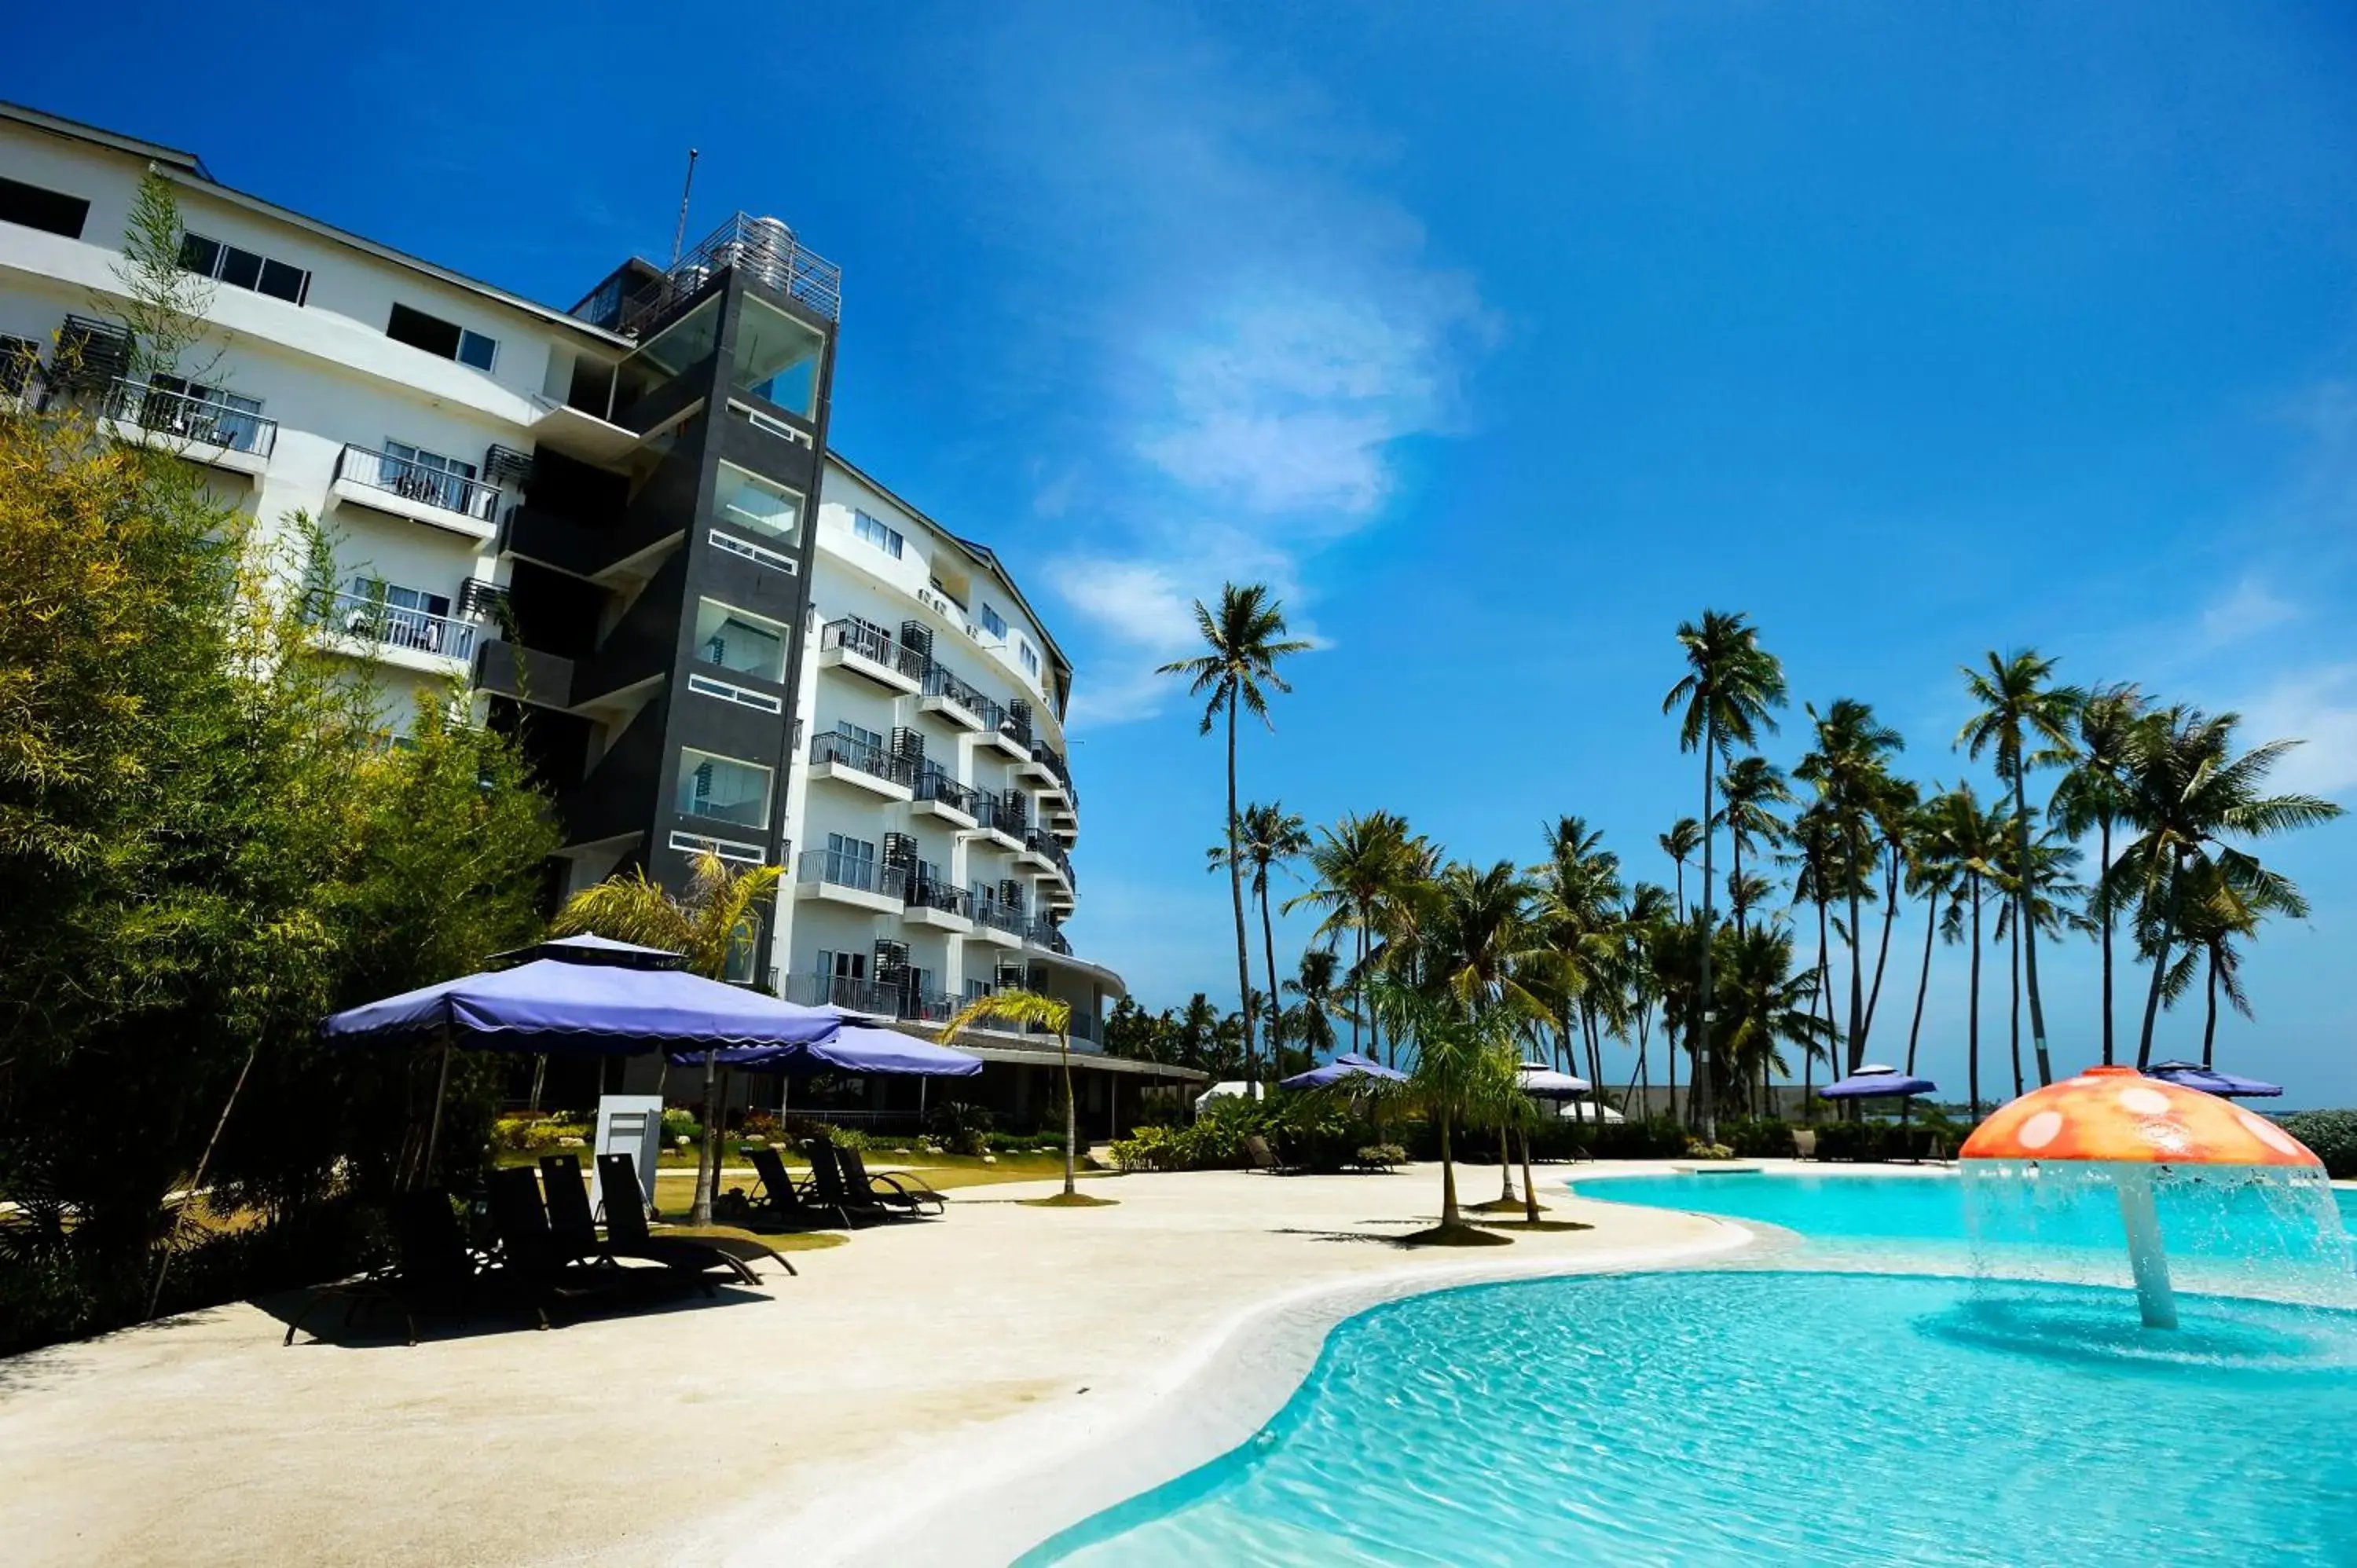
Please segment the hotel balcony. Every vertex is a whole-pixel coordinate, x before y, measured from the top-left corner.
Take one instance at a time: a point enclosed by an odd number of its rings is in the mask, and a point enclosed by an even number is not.
[[[957,782],[937,765],[931,765],[915,777],[914,814],[938,816],[954,826],[971,831],[979,827],[983,798],[974,789]]]
[[[996,944],[1011,948],[1020,948],[1030,918],[1022,908],[990,898],[974,900],[973,906],[975,934]]]
[[[378,596],[342,591],[329,599],[316,635],[321,645],[353,657],[369,659],[442,676],[463,676],[469,671],[480,627],[471,621],[390,605]]]
[[[914,797],[909,763],[892,755],[881,747],[830,730],[814,736],[810,750],[812,781],[834,780],[891,800],[908,802]]]
[[[1010,854],[1019,854],[1024,849],[1028,824],[1020,809],[1019,798],[1015,808],[1011,810],[1005,800],[985,793],[975,795],[977,825],[992,843]]]
[[[881,982],[823,972],[795,972],[783,977],[782,993],[785,1000],[806,1005],[831,1005],[879,1017],[931,1024],[944,1023],[956,1013],[956,1000],[944,993],[925,990],[914,985]]]
[[[910,878],[908,868],[826,850],[805,850],[799,858],[796,898],[824,900],[871,912],[896,915],[902,912]]]
[[[1027,922],[1022,936],[1027,945],[1061,956],[1071,956],[1073,951],[1071,942],[1061,932],[1056,922],[1041,917]]]
[[[935,714],[969,731],[980,733],[995,728],[1003,711],[979,692],[942,665],[929,662],[922,677],[920,711]]]
[[[105,415],[115,435],[172,452],[177,456],[253,478],[266,471],[278,432],[278,423],[218,397],[205,397],[117,377],[110,383]]]
[[[439,528],[479,541],[488,541],[495,535],[499,488],[481,479],[423,465],[369,448],[348,444],[339,455],[329,492],[335,499]]]
[[[904,920],[908,925],[923,926],[963,933],[974,929],[974,903],[969,891],[920,876],[911,886],[904,912]]]
[[[821,668],[837,668],[861,675],[893,691],[908,694],[920,694],[930,660],[920,652],[900,643],[882,628],[852,617],[827,623],[822,629]]]
[[[1041,739],[1035,737],[1031,741],[1017,774],[1037,782],[1045,793],[1061,795],[1069,792],[1069,774],[1063,758]]]
[[[1042,872],[1056,871],[1061,854],[1060,847],[1045,830],[1038,827],[1028,827],[1023,832],[1021,846],[1017,858],[1020,864]]]
[[[998,724],[989,734],[992,743],[1008,757],[1018,762],[1028,763],[1030,758],[1032,740],[1031,725],[1028,716],[1005,712]]]

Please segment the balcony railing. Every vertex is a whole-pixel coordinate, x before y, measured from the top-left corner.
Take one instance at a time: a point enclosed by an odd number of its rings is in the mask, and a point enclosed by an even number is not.
[[[909,907],[929,908],[970,919],[974,918],[974,902],[970,890],[920,877],[912,886],[906,901]]]
[[[981,821],[984,798],[975,789],[959,783],[936,764],[930,765],[915,777],[915,797],[919,801],[931,800]]]
[[[978,923],[1012,935],[1022,936],[1028,922],[1027,913],[1019,907],[1003,903],[994,898],[980,898],[973,901],[973,918]]]
[[[1019,794],[1009,793],[996,797],[995,819],[997,829],[1019,839],[1026,837],[1029,823],[1028,800]]]
[[[499,492],[497,487],[474,478],[354,445],[346,445],[339,459],[335,478],[488,523],[495,520]]]
[[[333,631],[387,647],[405,649],[465,660],[472,658],[479,628],[470,622],[391,605],[377,597],[347,592],[336,594],[328,610],[328,624]]]
[[[1034,738],[1030,744],[1029,752],[1033,759],[1046,767],[1052,776],[1069,791],[1070,775],[1064,757],[1054,750],[1043,740]]]
[[[190,443],[269,457],[279,428],[276,422],[216,399],[209,399],[119,378],[112,381],[108,409],[109,416],[153,434],[182,439]]]
[[[1069,884],[1072,881],[1072,874],[1069,855],[1060,842],[1045,830],[1032,827],[1024,835],[1026,849],[1049,859]]]
[[[805,850],[798,861],[798,880],[804,884],[834,886],[903,901],[911,879],[908,867],[881,863],[874,859],[830,850]]]
[[[908,785],[910,781],[910,763],[875,745],[832,730],[813,736],[809,756],[813,765],[832,764],[848,768],[893,784]]]
[[[1073,950],[1070,942],[1054,922],[1044,918],[1028,921],[1022,933],[1026,941],[1031,944],[1065,956],[1071,956]]]
[[[931,662],[924,654],[898,641],[881,627],[851,617],[827,623],[822,630],[822,649],[837,649],[892,670],[908,679],[922,682]]]
[[[999,709],[976,689],[942,665],[929,661],[924,671],[922,691],[924,695],[940,698],[954,703],[977,718],[992,722]]]
[[[1032,743],[1031,726],[1028,716],[1003,712],[996,728],[997,733],[1010,738],[1028,752]]]
[[[827,1005],[913,1022],[946,1023],[957,1009],[955,997],[912,983],[897,983],[819,972],[806,972],[786,975],[783,989],[784,999],[805,1005]]]
[[[801,245],[792,230],[775,218],[758,218],[740,212],[717,228],[657,280],[620,305],[614,326],[625,334],[637,335],[642,326],[701,290],[710,278],[725,268],[734,267],[748,278],[780,291],[832,322],[840,316],[840,268]]]

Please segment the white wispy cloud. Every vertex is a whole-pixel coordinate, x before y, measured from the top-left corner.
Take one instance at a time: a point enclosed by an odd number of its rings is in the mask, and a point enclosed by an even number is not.
[[[2255,576],[2245,576],[2228,596],[2206,607],[2201,614],[2198,635],[2204,648],[2216,649],[2235,643],[2299,618],[2299,607],[2276,595]]]
[[[2336,797],[2357,793],[2357,662],[2335,664],[2284,674],[2240,705],[2244,720],[2238,737],[2250,745],[2286,736],[2305,742],[2287,755],[2269,780],[2276,789]]]

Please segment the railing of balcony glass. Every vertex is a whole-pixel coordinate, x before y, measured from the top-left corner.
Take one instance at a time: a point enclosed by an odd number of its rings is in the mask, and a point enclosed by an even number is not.
[[[906,785],[911,781],[909,760],[894,756],[883,747],[832,730],[813,736],[809,756],[813,765],[836,764],[889,782]]]
[[[117,377],[110,386],[108,416],[151,433],[267,458],[274,449],[278,424],[251,410],[217,397],[205,397]]]
[[[909,679],[922,681],[931,661],[921,652],[903,645],[879,626],[852,617],[826,623],[822,631],[822,649],[838,649],[893,670]]]
[[[339,459],[335,478],[487,522],[495,520],[499,490],[480,479],[354,445],[346,445]]]
[[[903,900],[910,882],[909,868],[838,851],[813,849],[804,851],[798,860],[798,880],[804,884],[834,886]]]
[[[333,631],[383,646],[411,650],[461,660],[471,660],[479,628],[470,622],[387,604],[382,597],[345,592],[335,595],[327,611],[327,624]]]

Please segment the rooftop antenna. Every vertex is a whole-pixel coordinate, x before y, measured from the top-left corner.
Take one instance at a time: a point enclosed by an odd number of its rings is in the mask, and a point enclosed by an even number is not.
[[[684,228],[687,219],[694,169],[699,151],[692,146],[688,153],[688,159],[671,257],[671,265],[677,266],[683,243]]]

